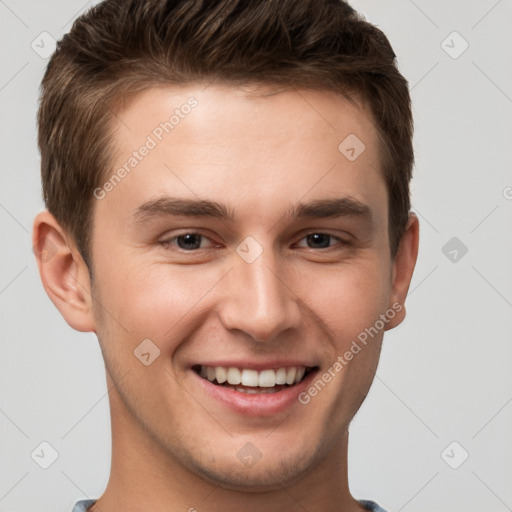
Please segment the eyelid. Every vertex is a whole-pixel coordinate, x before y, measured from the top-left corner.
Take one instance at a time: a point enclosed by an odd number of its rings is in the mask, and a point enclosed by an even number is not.
[[[208,250],[221,245],[210,236],[203,233],[201,229],[196,229],[184,228],[178,232],[170,233],[158,239],[158,243],[164,246],[174,246],[177,250],[187,252],[196,252],[200,250]],[[334,249],[337,245],[344,246],[348,245],[352,242],[346,238],[352,239],[354,237],[347,233],[345,238],[338,234],[334,234],[328,230],[317,229],[309,230],[303,232],[298,240],[294,245],[296,246],[314,250],[326,249]],[[179,237],[185,236],[186,235],[195,235],[199,236],[204,240],[208,240],[209,242],[208,246],[190,250],[182,249],[176,242]],[[308,247],[307,245],[299,245],[299,243],[303,241],[309,236],[315,234],[320,234],[329,236],[337,242],[332,244],[327,247],[321,248]]]
[[[177,233],[170,233],[158,239],[158,243],[164,246],[175,246],[178,250],[186,252],[192,252],[202,250],[206,250],[219,245],[211,237],[206,235],[199,230],[189,229],[185,229],[181,232]],[[210,242],[207,247],[201,247],[197,249],[189,250],[188,251],[178,246],[176,242],[177,238],[181,237],[186,235],[196,235]]]
[[[299,243],[305,239],[310,235],[317,234],[327,235],[334,239],[336,239],[340,246],[347,245],[351,242],[348,238],[353,239],[347,232],[346,234],[346,238],[344,238],[338,234],[333,234],[327,230],[323,230],[319,229],[317,230],[309,230],[300,236]],[[333,244],[328,247],[322,249],[329,249],[333,248],[337,244]],[[315,249],[310,247],[304,246],[299,247],[305,247],[311,249]]]

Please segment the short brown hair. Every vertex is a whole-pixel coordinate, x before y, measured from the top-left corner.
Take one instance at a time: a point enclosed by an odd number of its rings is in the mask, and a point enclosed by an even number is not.
[[[202,81],[217,81],[236,85],[252,83],[330,90],[346,95],[354,95],[368,105],[382,141],[382,167],[389,195],[389,228],[391,253],[395,254],[406,225],[410,208],[409,187],[414,159],[412,141],[413,123],[407,82],[397,69],[395,55],[387,38],[379,29],[364,20],[346,3],[339,0],[141,0],[106,0],[79,17],[68,34],[63,37],[49,63],[42,82],[38,117],[43,193],[47,208],[70,234],[91,271],[89,248],[94,190],[109,171],[113,146],[110,128],[115,105],[130,95],[156,84],[184,84]]]

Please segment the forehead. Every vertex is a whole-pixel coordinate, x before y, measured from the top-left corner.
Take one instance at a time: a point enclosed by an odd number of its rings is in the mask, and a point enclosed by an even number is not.
[[[115,148],[112,167],[104,182],[111,182],[105,202],[117,201],[118,207],[130,212],[143,202],[165,195],[200,198],[228,203],[232,210],[258,212],[265,218],[280,204],[289,209],[294,202],[344,195],[378,208],[379,202],[386,201],[386,193],[379,160],[379,139],[371,116],[362,104],[331,92],[263,87],[238,87],[223,85],[202,86],[197,84],[184,87],[156,86],[141,93],[116,113],[113,127]]]
[[[138,142],[135,138],[143,133],[164,144],[173,142],[183,144],[185,134],[190,144],[197,144],[194,134],[204,143],[213,142],[217,145],[223,135],[229,133],[239,139],[243,138],[250,129],[250,136],[289,142],[304,140],[324,139],[327,145],[335,141],[342,141],[346,135],[358,135],[362,142],[372,145],[377,135],[370,112],[363,103],[352,95],[346,96],[329,91],[313,90],[303,90],[292,87],[280,88],[262,85],[236,87],[224,84],[202,86],[198,84],[179,87],[155,86],[129,98],[117,108],[113,120],[113,127],[119,149],[130,150]],[[339,149],[336,143],[334,149]]]

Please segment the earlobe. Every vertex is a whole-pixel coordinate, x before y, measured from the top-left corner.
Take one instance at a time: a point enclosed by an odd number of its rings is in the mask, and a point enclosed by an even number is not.
[[[42,211],[35,219],[33,229],[33,249],[36,257],[42,283],[49,297],[70,326],[76,330],[84,332],[95,331],[89,271],[83,259],[65,231],[52,214],[47,211]]]
[[[419,222],[417,216],[411,212],[405,231],[402,237],[393,263],[392,282],[392,291],[390,297],[389,307],[393,309],[396,313],[387,325],[387,330],[391,329],[397,326],[404,320],[406,313],[405,302],[417,259],[419,242]]]

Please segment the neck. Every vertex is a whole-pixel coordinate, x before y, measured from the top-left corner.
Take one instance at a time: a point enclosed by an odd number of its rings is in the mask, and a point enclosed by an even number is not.
[[[347,462],[348,432],[344,434],[325,458],[319,462],[297,481],[277,484],[274,489],[237,490],[223,487],[221,483],[208,481],[186,468],[158,444],[128,412],[112,386],[110,401],[112,424],[112,458],[110,478],[105,491],[89,511],[94,512],[115,512],[119,510],[130,512],[143,509],[155,512],[183,511],[196,512],[223,512],[242,509],[247,512],[294,512],[299,509],[311,512],[352,512],[364,510],[350,494],[348,487]]]

